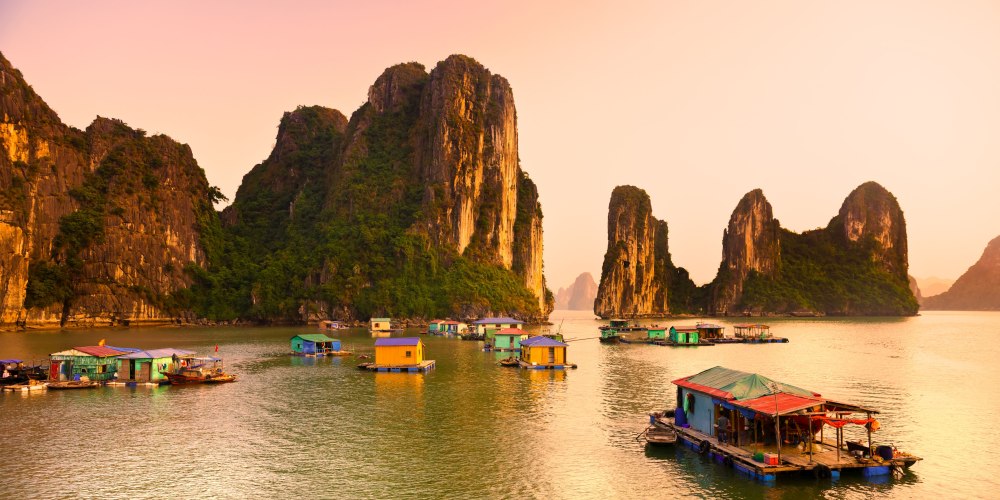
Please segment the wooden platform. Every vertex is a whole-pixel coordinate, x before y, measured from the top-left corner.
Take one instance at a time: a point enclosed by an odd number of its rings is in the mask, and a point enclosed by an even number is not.
[[[769,465],[753,460],[753,452],[733,445],[718,442],[716,438],[690,428],[678,427],[666,419],[659,419],[656,425],[667,425],[676,431],[680,442],[699,453],[706,454],[718,463],[728,465],[756,479],[766,482],[774,482],[779,475],[805,475],[838,478],[842,470],[852,470],[860,472],[865,476],[878,476],[891,474],[893,468],[907,467],[922,459],[915,457],[898,458],[880,463],[874,461],[860,462],[845,450],[841,450],[838,459],[836,445],[827,442],[817,443],[824,451],[809,454],[793,446],[782,447],[780,457],[781,462],[777,465]],[[777,451],[775,447],[759,447],[758,451],[773,453]]]
[[[434,360],[426,360],[417,365],[379,365],[372,363],[366,363],[358,366],[360,368],[380,372],[405,373],[413,373],[426,372],[434,368],[436,364]]]
[[[541,365],[534,365],[525,362],[521,360],[518,360],[518,366],[523,369],[540,370],[555,370],[576,369],[578,365],[574,364],[563,364]]]

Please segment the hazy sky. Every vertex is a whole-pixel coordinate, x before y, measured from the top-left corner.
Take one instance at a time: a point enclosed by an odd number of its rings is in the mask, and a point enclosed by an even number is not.
[[[544,215],[546,275],[554,291],[588,270],[598,279],[606,243],[607,204],[614,185],[635,184],[650,193],[655,215],[668,221],[673,262],[688,269],[699,284],[712,279],[720,261],[722,233],[737,202],[745,192],[761,187],[785,227],[799,231],[826,225],[850,190],[868,179],[878,181],[898,197],[908,222],[911,275],[955,278],[971,265],[1000,227],[1000,2],[822,2],[521,1],[507,2],[401,1],[315,2],[45,2],[0,0],[0,49],[66,123],[84,129],[96,115],[120,118],[133,126],[189,143],[209,179],[231,198],[245,173],[269,154],[281,114],[300,105],[324,105],[350,114],[365,101],[368,87],[386,66],[416,60],[429,68],[452,53],[468,54],[511,82],[517,105],[522,166],[538,184]]]

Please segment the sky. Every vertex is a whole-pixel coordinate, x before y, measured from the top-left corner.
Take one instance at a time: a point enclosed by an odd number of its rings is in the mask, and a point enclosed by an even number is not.
[[[300,105],[323,105],[350,114],[366,101],[367,90],[385,67],[414,60],[430,68],[451,54],[467,54],[509,80],[515,95],[522,167],[538,185],[544,217],[545,272],[551,289],[567,286],[585,270],[598,278],[607,244],[607,205],[614,186],[631,183],[650,193],[654,215],[669,222],[671,256],[699,284],[712,281],[721,259],[721,237],[733,209],[745,192],[761,187],[783,227],[799,231],[825,226],[854,187],[873,179],[895,194],[906,214],[911,275],[955,279],[979,258],[987,243],[1000,231],[1000,2],[849,1],[845,2],[589,1],[302,1],[47,2],[0,0],[0,50],[66,123],[84,129],[97,115],[122,119],[130,125],[189,144],[211,183],[232,198],[244,174],[270,154],[281,114]]]

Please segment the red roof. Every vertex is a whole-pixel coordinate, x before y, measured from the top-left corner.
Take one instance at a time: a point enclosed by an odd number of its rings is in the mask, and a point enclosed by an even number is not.
[[[85,346],[83,347],[74,347],[74,349],[92,356],[101,357],[107,357],[123,355],[129,353],[126,351],[121,351],[104,346]]]
[[[732,393],[704,385],[687,381],[689,377],[679,379],[675,380],[672,383],[678,386],[691,389],[724,399],[732,399],[733,395]]]
[[[781,415],[805,409],[822,404],[826,401],[822,398],[814,397],[807,397],[784,393],[776,393],[778,394],[764,396],[753,399],[738,401],[730,401],[734,406],[746,408],[762,414],[773,415],[777,414]]]
[[[461,324],[457,321],[449,320],[450,321],[445,321],[442,323],[450,325],[454,325]]]
[[[524,331],[520,329],[514,328],[505,328],[500,330],[496,333],[501,334],[511,334],[522,335],[526,335],[528,334]]]

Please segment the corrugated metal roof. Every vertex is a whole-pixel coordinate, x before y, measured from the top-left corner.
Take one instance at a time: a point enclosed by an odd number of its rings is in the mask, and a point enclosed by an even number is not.
[[[336,340],[327,336],[324,334],[300,334],[291,338],[290,340],[297,337],[310,342],[332,342]]]
[[[105,347],[128,353],[135,352],[142,350],[143,349],[136,348],[124,347],[112,346],[106,345]]]
[[[542,347],[566,347],[567,344],[557,341],[548,337],[540,336],[534,336],[536,337],[531,337],[520,342],[521,346]]]
[[[825,402],[824,398],[802,396],[784,393],[778,393],[773,395],[762,396],[757,398],[732,402],[734,406],[746,408],[767,415],[784,415],[819,405]]]
[[[416,346],[420,341],[420,339],[415,337],[402,337],[398,338],[380,338],[376,339],[375,346]]]
[[[6,364],[9,363],[20,363],[23,361],[19,359],[2,359],[1,361],[0,359],[0,363]]]
[[[175,355],[181,357],[193,355],[195,352],[185,350],[170,348],[162,348],[160,349],[143,350],[130,353],[119,357],[121,359],[146,359],[169,358]]]
[[[729,399],[744,400],[757,398],[764,395],[770,395],[776,393],[785,393],[809,397],[817,397],[819,394],[791,385],[775,381],[761,375],[716,366],[694,375],[673,381],[675,385],[706,393],[718,397]]]
[[[108,357],[119,356],[123,354],[127,354],[129,352],[116,349],[106,346],[85,346],[79,347],[80,346],[73,348],[77,351],[84,353],[84,355],[99,357]]]
[[[378,322],[389,322],[392,320],[389,318],[371,318],[371,321]]]
[[[512,318],[506,317],[500,318],[485,318],[475,321],[474,324],[524,324],[523,321]]]
[[[499,335],[527,335],[527,332],[517,328],[505,328],[500,330],[495,334]]]

